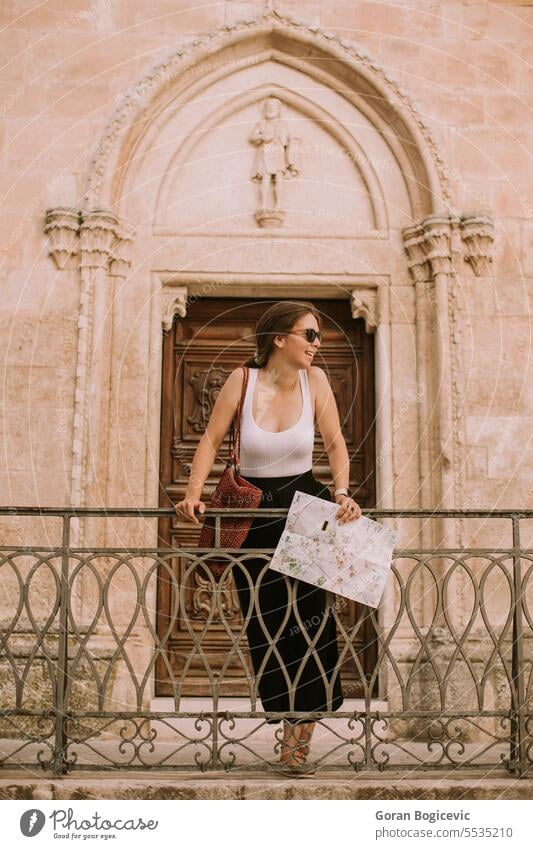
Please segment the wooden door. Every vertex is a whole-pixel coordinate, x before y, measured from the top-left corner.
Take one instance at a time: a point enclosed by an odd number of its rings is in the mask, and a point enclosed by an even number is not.
[[[231,371],[254,353],[253,332],[256,321],[272,299],[213,299],[203,298],[191,304],[184,319],[177,319],[164,339],[161,425],[160,506],[167,507],[183,497],[196,446],[208,420],[218,393]],[[324,338],[315,362],[327,372],[338,405],[343,432],[351,459],[350,485],[363,509],[375,506],[374,369],[373,337],[366,334],[363,319],[352,319],[349,301],[312,299],[323,315]],[[167,634],[167,659],[176,675],[180,675],[191,654],[192,641],[188,627],[176,617],[172,623],[173,601],[169,584],[162,573],[158,585],[158,634]],[[209,584],[197,573],[186,582],[185,594],[189,623],[201,633],[211,610]],[[203,648],[211,668],[216,671],[224,661],[231,644],[224,627],[216,614],[202,639]],[[186,547],[197,545],[199,527],[173,518],[159,521],[160,546]],[[365,675],[372,671],[378,655],[373,625],[366,615],[353,643]],[[205,695],[209,692],[204,663],[194,652],[187,673],[183,695]],[[348,658],[342,666],[342,677],[346,698],[362,696],[361,682],[353,661]],[[327,455],[317,429],[313,462],[314,476],[326,483],[331,481]],[[247,693],[242,669],[237,662],[226,676],[221,695],[242,695]],[[225,616],[238,630],[241,614],[231,578],[223,594]],[[360,605],[337,597],[342,620],[348,632],[361,615],[369,611]],[[203,498],[206,502],[223,469],[228,447],[226,436],[204,489]],[[166,665],[161,659],[156,668],[156,695],[170,695],[171,689]],[[181,585],[184,565],[177,557],[175,564]],[[339,637],[339,649],[344,641]]]

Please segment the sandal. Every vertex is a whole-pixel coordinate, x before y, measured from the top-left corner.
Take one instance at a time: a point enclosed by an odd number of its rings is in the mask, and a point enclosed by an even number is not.
[[[306,755],[304,748],[301,744],[299,739],[294,733],[293,729],[289,726],[287,734],[287,724],[284,729],[284,738],[280,744],[280,760],[277,769],[286,775],[307,775],[315,773],[315,765],[306,763]]]
[[[313,722],[305,722],[298,725],[299,733],[298,739],[299,743],[298,750],[302,752],[306,759],[309,755],[310,749],[310,742],[314,731],[315,723]]]
[[[315,773],[316,769],[315,765],[312,763],[308,763],[305,761],[305,757],[300,751],[293,754],[291,761],[279,762],[276,765],[276,771],[287,776],[300,776],[311,775]]]

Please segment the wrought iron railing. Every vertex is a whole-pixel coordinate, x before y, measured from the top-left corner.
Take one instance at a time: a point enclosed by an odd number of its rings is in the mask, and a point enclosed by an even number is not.
[[[155,520],[175,513],[167,509],[104,509],[0,508],[8,542],[9,518],[17,521],[20,537],[23,517],[51,521],[60,537],[55,545],[0,545],[0,584],[3,595],[0,637],[0,766],[30,768],[38,764],[58,775],[75,769],[272,770],[279,756],[281,726],[266,723],[285,716],[317,721],[311,754],[319,773],[365,770],[473,769],[506,771],[520,778],[530,774],[532,762],[533,626],[530,602],[533,549],[520,546],[521,522],[533,518],[533,511],[417,510],[366,510],[366,515],[395,523],[406,520],[403,528],[419,534],[423,520],[484,520],[481,536],[494,521],[508,526],[511,544],[506,547],[396,548],[389,583],[379,610],[363,609],[373,623],[376,645],[374,668],[365,672],[355,648],[363,617],[348,626],[332,593],[326,597],[336,621],[341,664],[348,659],[359,676],[362,699],[346,697],[341,709],[313,714],[264,712],[259,701],[257,684],[247,657],[245,630],[250,610],[237,627],[228,613],[233,568],[246,570],[246,558],[263,557],[266,571],[272,550],[77,546],[71,544],[72,520],[139,521],[156,538]],[[188,634],[192,651],[180,670],[172,663],[168,639],[177,619]],[[204,647],[215,621],[230,646],[223,665],[215,670]],[[192,666],[200,664],[208,695],[196,699],[184,695]],[[223,698],[227,670],[239,666],[246,697]],[[162,625],[157,613],[157,582],[166,581],[172,610]],[[217,584],[203,562],[214,554],[228,560],[227,577]],[[186,588],[196,581],[204,597],[202,617],[192,609]],[[164,668],[169,698],[154,699],[155,667]],[[232,510],[232,515],[286,516],[286,509]],[[219,543],[220,519],[228,511],[208,509],[206,515],[215,517]]]

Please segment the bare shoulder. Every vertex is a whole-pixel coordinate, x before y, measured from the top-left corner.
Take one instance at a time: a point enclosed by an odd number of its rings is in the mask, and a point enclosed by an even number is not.
[[[234,368],[226,380],[223,388],[228,397],[235,398],[236,402],[240,399],[244,378],[244,371],[242,367]]]
[[[309,388],[315,414],[321,409],[327,398],[330,390],[329,380],[325,372],[321,367],[312,365],[308,371]]]
[[[310,384],[314,387],[316,391],[329,387],[329,381],[327,376],[325,372],[321,367],[312,365],[309,370],[309,380]]]
[[[226,417],[233,417],[238,406],[240,399],[242,390],[244,373],[242,368],[239,367],[232,370],[225,381],[217,395],[211,418],[217,422],[221,414],[225,423]]]
[[[219,447],[235,415],[240,400],[243,382],[243,372],[242,368],[236,368],[231,371],[221,388],[216,397],[215,403],[207,425],[206,431],[213,445]]]
[[[325,371],[320,367],[315,365],[311,365],[309,369],[310,377],[317,379],[323,379],[327,381],[327,377]]]
[[[244,377],[244,369],[240,366],[233,369],[225,382],[228,383],[231,381],[232,385],[242,386],[243,381]]]

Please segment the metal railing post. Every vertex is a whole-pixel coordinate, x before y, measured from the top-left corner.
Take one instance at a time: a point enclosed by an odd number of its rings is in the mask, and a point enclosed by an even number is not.
[[[512,680],[513,684],[511,694],[511,741],[510,762],[512,771],[521,777],[526,773],[526,757],[525,742],[526,738],[525,719],[525,702],[523,660],[522,607],[522,592],[521,569],[519,516],[515,515],[512,519],[513,541],[513,576],[514,598],[512,648]]]
[[[214,687],[212,695],[212,746],[211,769],[217,770],[219,762],[219,754],[218,749],[219,741],[218,716],[218,710],[220,677],[218,671],[213,674]],[[221,518],[219,514],[215,518],[215,548],[221,548]],[[217,589],[220,593],[220,588]]]
[[[60,586],[59,623],[59,637],[56,682],[55,707],[55,736],[54,759],[54,775],[60,775],[66,773],[65,744],[65,699],[68,669],[68,597],[70,526],[71,514],[65,513],[63,517],[62,550]]]

